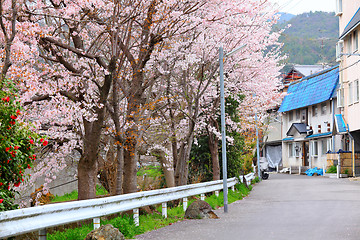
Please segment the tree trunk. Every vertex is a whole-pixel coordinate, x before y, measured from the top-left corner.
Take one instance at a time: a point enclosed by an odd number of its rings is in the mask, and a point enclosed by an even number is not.
[[[188,166],[190,154],[191,149],[193,141],[193,133],[194,125],[192,122],[190,125],[190,129],[188,137],[185,139],[180,148],[178,160],[176,165],[175,174],[175,182],[177,186],[185,185],[187,184],[188,176]]]
[[[137,131],[136,127],[131,127],[133,128],[128,129],[126,135],[124,154],[124,159],[123,190],[124,194],[137,192],[137,170],[136,166],[137,160],[137,145],[138,145],[137,141],[138,141],[136,136],[138,131]]]
[[[78,165],[78,199],[81,200],[95,198],[96,196],[96,190],[97,164],[100,142],[100,137],[102,132],[102,128],[105,116],[105,108],[103,107],[101,108],[96,108],[97,120],[90,122],[83,118],[84,127],[83,148],[83,153]],[[104,85],[100,89],[100,100],[99,102],[105,105],[105,102],[109,93],[112,81],[112,75],[106,75],[105,78]]]
[[[116,186],[116,190],[115,194],[118,195],[122,194],[123,192],[123,182],[124,164],[124,149],[122,146],[118,145],[117,148],[117,157],[116,155],[117,163],[117,173]]]
[[[219,159],[218,144],[219,140],[218,139],[214,134],[209,132],[209,140],[208,142],[211,155],[212,162],[212,166],[213,180],[220,180],[220,170]]]
[[[175,181],[174,168],[172,162],[167,159],[166,160],[165,154],[163,151],[159,150],[155,150],[154,152],[157,156],[161,164],[162,170],[163,170],[166,183],[166,186],[169,187],[175,187]]]
[[[81,157],[81,158],[78,165],[78,200],[92,199],[96,197],[96,186],[97,166],[96,161],[88,161],[90,160],[83,157]]]
[[[215,134],[209,130],[209,127],[213,127],[218,131],[219,131],[219,127],[218,123],[214,118],[210,118],[209,123],[206,129],[207,129],[209,139],[208,140],[209,149],[211,154],[212,164],[213,181],[214,180],[220,180],[220,172],[219,157],[218,146],[219,140]]]

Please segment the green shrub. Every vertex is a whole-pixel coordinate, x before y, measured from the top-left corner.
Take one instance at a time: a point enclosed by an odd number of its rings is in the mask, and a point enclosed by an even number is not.
[[[337,173],[337,167],[333,165],[334,166],[329,167],[326,171],[326,173]]]
[[[250,182],[253,184],[260,182],[260,180],[258,176],[256,176],[255,179],[254,179]]]

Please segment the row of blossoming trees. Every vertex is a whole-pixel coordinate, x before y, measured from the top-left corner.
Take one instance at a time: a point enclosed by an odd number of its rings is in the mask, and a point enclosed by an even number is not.
[[[240,102],[239,111],[242,117],[241,126],[227,117],[227,126],[235,131],[244,131],[255,107],[260,111],[277,102],[278,75],[280,59],[278,39],[279,33],[271,33],[271,27],[278,19],[267,0],[98,0],[55,0],[43,1],[5,0],[0,2],[0,27],[2,83],[6,78],[18,87],[17,99],[24,108],[24,113],[19,116],[23,122],[31,121],[33,127],[50,141],[46,146],[41,145],[41,157],[34,162],[34,173],[30,182],[45,174],[47,180],[56,178],[56,173],[66,167],[66,157],[78,155],[78,185],[79,199],[94,198],[99,159],[107,156],[116,166],[116,182],[112,194],[130,193],[137,191],[136,177],[137,163],[140,153],[162,154],[161,162],[168,187],[187,184],[190,151],[197,133],[205,129],[213,140],[212,148],[214,180],[220,178],[217,147],[220,129],[216,117],[219,113],[219,76],[218,49],[221,44],[228,52],[242,45],[247,44],[241,51],[225,60],[226,95]],[[4,172],[0,168],[1,178]]]

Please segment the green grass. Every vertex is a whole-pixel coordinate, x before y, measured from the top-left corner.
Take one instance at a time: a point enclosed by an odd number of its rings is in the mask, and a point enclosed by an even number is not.
[[[78,198],[78,192],[79,191],[75,190],[70,193],[67,193],[61,196],[56,195],[52,201],[53,202],[61,202],[77,200]],[[100,185],[97,185],[96,188],[96,195],[104,195],[108,194],[108,193],[105,188]]]
[[[158,176],[162,176],[162,170],[160,166],[147,166],[140,168],[137,172],[137,176],[142,176],[146,174],[146,175],[154,178]]]
[[[161,213],[143,214],[139,216],[140,226],[135,226],[132,216],[124,215],[108,220],[101,220],[101,225],[110,224],[119,229],[126,238],[129,239],[133,238],[137,235],[163,227],[182,220],[184,219],[184,215],[183,206],[180,204],[179,206],[167,209],[168,216],[166,219],[162,217]],[[89,232],[93,229],[92,224],[84,225],[82,227],[73,229],[68,229],[62,232],[58,231],[48,235],[48,240],[61,240],[65,239],[70,240],[77,240],[84,239]],[[251,190],[251,185],[248,190],[243,184],[237,184],[235,187],[236,191],[228,190],[228,202],[230,203],[239,200],[248,195]],[[221,191],[218,198],[214,195],[206,197],[205,201],[208,202],[213,209],[223,206],[223,194]],[[201,198],[197,196],[189,199],[188,204],[189,205],[194,201]],[[161,205],[157,205],[157,211],[161,212]]]

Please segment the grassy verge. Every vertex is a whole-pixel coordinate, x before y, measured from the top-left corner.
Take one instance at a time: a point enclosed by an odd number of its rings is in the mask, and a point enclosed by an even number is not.
[[[129,239],[133,238],[137,235],[163,227],[182,220],[184,219],[183,205],[172,208],[168,208],[168,218],[164,219],[160,213],[147,214],[139,216],[140,226],[135,226],[132,216],[124,215],[108,220],[102,220],[100,225],[110,224],[119,229],[126,238]],[[64,240],[62,239],[73,240],[84,239],[86,236],[93,228],[92,223],[78,228],[55,232],[47,236],[49,240]],[[235,191],[228,190],[228,202],[230,203],[239,200],[248,195],[251,189],[247,189],[244,185],[237,183]],[[221,191],[219,197],[212,195],[207,197],[205,201],[209,203],[213,209],[223,206],[223,195]],[[200,197],[195,197],[189,200],[188,204],[190,204]],[[158,211],[161,212],[161,205],[158,206]]]
[[[61,202],[77,200],[78,198],[78,192],[79,191],[75,190],[70,193],[67,193],[61,196],[56,195],[52,201],[50,202]],[[96,195],[101,196],[99,195],[104,195],[108,194],[108,193],[105,188],[104,189],[101,185],[97,185],[96,188]]]

